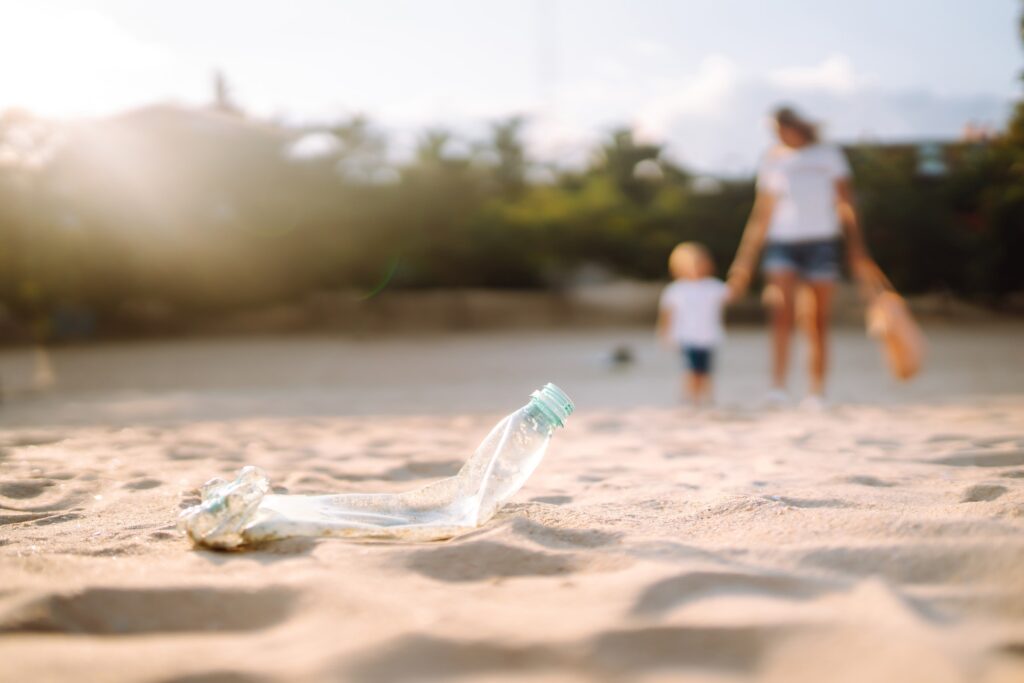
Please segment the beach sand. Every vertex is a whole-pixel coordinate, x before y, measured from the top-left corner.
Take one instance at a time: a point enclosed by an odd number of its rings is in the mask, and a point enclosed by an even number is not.
[[[886,378],[878,349],[855,330],[837,332],[832,408],[760,410],[767,350],[763,332],[734,332],[720,358],[719,408],[696,412],[675,406],[677,359],[655,348],[647,331],[491,334],[392,339],[287,338],[106,345],[58,350],[51,356],[57,384],[45,393],[29,391],[34,359],[28,350],[0,353],[0,374],[10,397],[0,414],[0,680],[7,681],[504,681],[1024,681],[1024,355],[1019,324],[931,330],[928,371],[915,383],[899,386]],[[510,505],[484,528],[451,542],[415,545],[293,539],[239,554],[193,550],[174,526],[178,510],[195,502],[197,485],[251,463],[266,469],[276,487],[291,493],[404,490],[455,472],[496,420],[549,380],[576,398],[577,412],[554,438],[546,460]],[[617,344],[631,347],[636,362],[618,369],[607,358]]]

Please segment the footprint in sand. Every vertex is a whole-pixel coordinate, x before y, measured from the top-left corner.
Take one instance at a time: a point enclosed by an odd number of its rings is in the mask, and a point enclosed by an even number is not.
[[[880,448],[884,450],[894,450],[903,446],[900,442],[888,439],[873,437],[862,437],[855,440],[856,445],[861,446],[871,446]]]
[[[753,574],[713,571],[699,571],[686,573],[659,581],[647,587],[638,598],[631,611],[635,616],[650,616],[663,614],[681,605],[710,597],[725,595],[751,595],[800,600],[813,598],[831,589],[832,584],[786,575]]]
[[[5,492],[0,494],[0,511],[32,513],[50,513],[69,510],[86,497],[87,492],[80,488],[67,490],[54,486],[55,482],[48,480],[30,480],[23,482],[8,482],[5,487]]]
[[[1007,467],[1024,465],[1024,450],[1018,450],[999,452],[980,450],[976,451],[963,451],[935,460],[927,461],[934,464],[968,467],[972,466],[981,467]]]
[[[533,671],[557,671],[572,664],[568,648],[557,648],[547,644],[513,644],[491,641],[464,641],[425,635],[408,635],[394,639],[363,653],[343,658],[321,676],[324,680],[377,681],[413,681],[487,680],[489,676],[515,674],[521,675]]]
[[[868,475],[854,475],[840,479],[840,481],[847,483],[871,487],[890,487],[895,485],[878,478]]]
[[[31,523],[35,526],[47,526],[80,519],[84,516],[75,512],[66,512],[58,514],[43,517]]]
[[[13,512],[9,513],[0,513],[0,526],[38,520],[50,516],[50,512]]]
[[[593,548],[605,546],[618,541],[621,537],[620,533],[604,531],[599,529],[584,529],[562,528],[547,525],[525,518],[516,518],[512,525],[514,533],[544,547],[555,549],[578,548]]]
[[[563,495],[551,495],[547,496],[540,496],[529,499],[532,502],[542,503],[559,506],[570,503],[574,500],[571,496]]]
[[[632,561],[618,556],[604,555],[581,556],[565,552],[554,553],[529,549],[492,541],[473,541],[439,548],[417,551],[409,555],[404,563],[406,567],[428,577],[447,582],[466,582],[529,576],[559,576],[582,572],[611,572],[620,570],[631,565]],[[616,540],[613,535],[594,530],[557,530],[536,525],[533,533],[527,534],[530,540],[549,548],[556,549],[584,546],[593,547]]]
[[[141,478],[124,484],[123,488],[131,490],[145,490],[155,488],[163,484],[164,482],[158,479],[152,478]]]
[[[1018,442],[1022,438],[1018,435],[1002,435],[998,436],[981,438],[977,438],[973,440],[974,445],[985,448],[1002,445],[1002,444]]]
[[[564,675],[574,681],[569,672],[585,675],[600,671],[621,676],[626,680],[646,672],[663,672],[673,669],[708,669],[738,673],[752,672],[778,643],[798,630],[795,626],[654,627],[605,631],[585,640],[553,644],[548,642],[514,644],[492,641],[466,641],[422,635],[402,636],[370,650],[338,661],[329,671],[322,672],[325,678],[342,678],[355,681],[414,680],[424,681],[487,680],[490,676],[513,673],[520,677],[533,672]]]
[[[673,668],[710,669],[740,673],[748,673],[756,669],[765,656],[776,647],[778,643],[800,629],[796,627],[773,625],[694,627],[678,627],[662,626],[638,629],[607,631],[590,640],[588,661],[595,662],[600,670],[629,674]]]
[[[937,434],[930,437],[926,440],[926,443],[942,443],[954,441],[961,441],[969,439],[966,435],[949,433],[950,434]]]
[[[410,553],[405,564],[408,568],[428,577],[447,582],[469,582],[495,578],[564,575],[579,570],[582,566],[574,555],[536,551],[491,541],[476,541]]]
[[[255,631],[275,625],[290,616],[296,597],[291,589],[272,587],[251,591],[215,588],[130,589],[122,588],[88,588],[76,593],[49,593],[21,598],[0,606],[0,633],[57,633],[99,635],[171,633],[214,631]]]
[[[46,489],[55,485],[54,481],[47,479],[30,479],[20,481],[0,482],[0,497],[3,497],[20,500],[34,498],[42,494]]]
[[[216,444],[207,444],[200,442],[198,443],[191,443],[179,444],[175,447],[167,450],[167,457],[173,460],[183,461],[194,460],[219,459],[236,460],[245,455],[244,454],[231,452],[218,447]]]
[[[1005,486],[993,484],[979,484],[970,487],[965,491],[960,501],[961,503],[986,502],[996,500],[1009,490]]]
[[[35,434],[25,434],[15,437],[2,445],[14,448],[48,445],[62,441],[65,437],[57,435]]]
[[[999,652],[1015,657],[1024,658],[1024,641],[1020,642],[1012,642],[1003,644],[997,648]]]

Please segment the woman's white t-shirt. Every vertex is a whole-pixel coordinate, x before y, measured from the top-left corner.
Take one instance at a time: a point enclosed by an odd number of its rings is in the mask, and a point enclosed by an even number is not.
[[[769,151],[762,159],[757,178],[757,190],[775,196],[776,202],[770,220],[767,236],[768,241],[786,243],[836,238],[840,235],[840,224],[836,209],[835,181],[850,176],[849,165],[841,150],[834,145],[816,144],[796,149],[779,146]]]
[[[661,294],[660,308],[669,314],[669,335],[676,344],[698,347],[714,347],[725,337],[722,322],[722,312],[728,293],[728,289],[724,282],[716,278],[708,277],[696,280],[677,280],[668,285]]]

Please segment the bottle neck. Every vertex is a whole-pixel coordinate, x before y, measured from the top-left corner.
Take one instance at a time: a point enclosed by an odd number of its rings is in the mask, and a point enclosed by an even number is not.
[[[573,401],[554,384],[550,383],[531,394],[531,400],[527,407],[530,413],[544,420],[551,428],[564,426],[566,420],[572,413],[574,409]]]
[[[538,430],[547,433],[551,433],[558,427],[563,426],[554,415],[539,402],[535,399],[532,399],[523,409],[526,416],[537,423]]]

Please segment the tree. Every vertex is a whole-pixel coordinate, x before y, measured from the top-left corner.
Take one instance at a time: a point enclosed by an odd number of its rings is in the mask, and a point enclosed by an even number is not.
[[[661,145],[645,144],[638,144],[635,140],[632,132],[628,129],[623,128],[613,131],[610,141],[602,147],[600,168],[609,175],[617,188],[626,196],[636,202],[643,203],[650,200],[655,193],[652,187],[652,178],[644,174],[642,169],[653,164],[655,168],[661,168],[657,164],[662,151]]]
[[[514,198],[520,196],[525,187],[526,161],[526,154],[521,137],[523,124],[523,119],[518,116],[491,124],[491,146],[497,158],[494,170],[495,181],[502,195],[507,198]]]
[[[374,130],[365,116],[358,114],[333,126],[329,131],[339,141],[340,147],[338,154],[339,159],[336,167],[343,178],[359,183],[381,183],[392,179],[397,174],[388,166],[387,153],[387,140]]]
[[[425,165],[440,165],[445,161],[447,148],[452,140],[452,134],[445,129],[435,128],[426,131],[420,138],[416,148],[416,158],[419,163]]]

